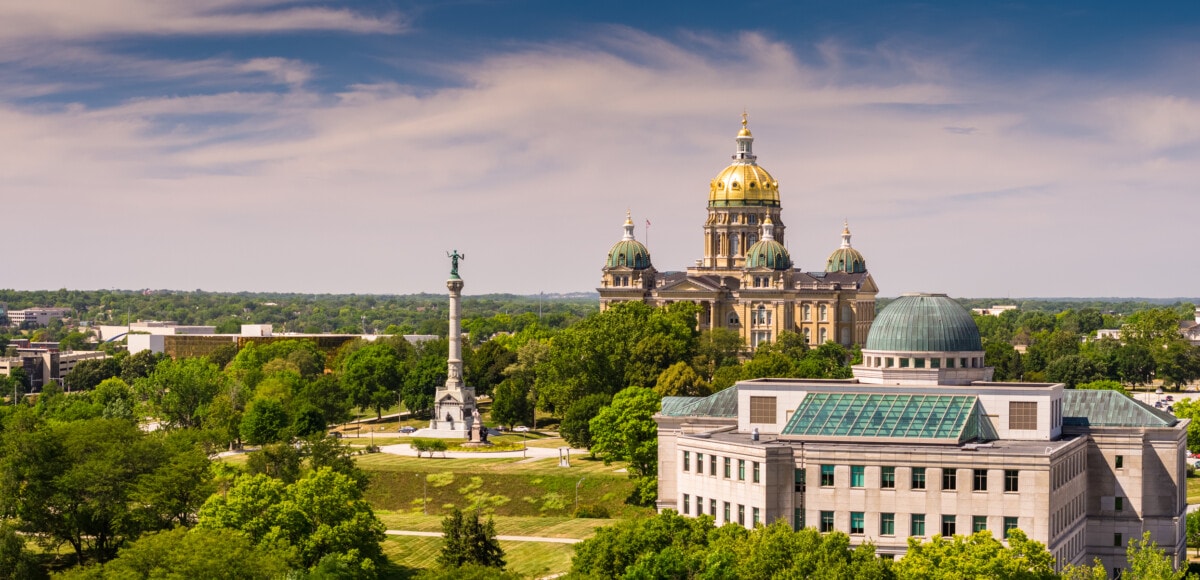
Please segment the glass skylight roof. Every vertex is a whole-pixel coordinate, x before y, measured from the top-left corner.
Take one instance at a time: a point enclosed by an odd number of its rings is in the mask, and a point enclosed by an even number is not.
[[[978,437],[980,429],[975,410],[978,397],[969,395],[854,394],[850,393],[810,393],[804,399],[784,429],[782,435],[806,438],[890,438],[935,440],[958,443]]]

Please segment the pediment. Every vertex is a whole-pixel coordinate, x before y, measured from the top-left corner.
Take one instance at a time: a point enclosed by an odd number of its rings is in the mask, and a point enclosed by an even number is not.
[[[719,287],[714,286],[693,278],[687,278],[671,284],[668,284],[656,289],[657,293],[684,293],[691,292],[711,294],[722,291]]]

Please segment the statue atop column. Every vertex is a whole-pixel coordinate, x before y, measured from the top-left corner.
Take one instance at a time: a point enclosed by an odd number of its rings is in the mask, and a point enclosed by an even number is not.
[[[465,260],[465,254],[459,254],[456,249],[446,254],[451,260],[452,267],[451,268],[450,276],[453,280],[459,278],[458,271],[458,263],[460,259]]]
[[[434,414],[428,431],[422,430],[422,436],[448,437],[462,437],[472,441],[474,426],[480,423],[477,413],[474,388],[464,384],[461,329],[461,295],[464,283],[458,273],[459,261],[466,256],[454,250],[446,254],[451,261],[450,277],[446,283],[449,294],[449,322],[447,371],[445,384],[436,389],[434,403]]]

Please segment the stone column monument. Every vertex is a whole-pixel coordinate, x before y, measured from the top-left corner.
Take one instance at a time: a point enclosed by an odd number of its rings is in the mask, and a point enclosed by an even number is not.
[[[460,300],[464,284],[458,273],[458,261],[466,257],[455,250],[447,256],[451,258],[452,267],[447,286],[449,293],[449,348],[446,384],[436,390],[434,401],[434,411],[429,430],[422,430],[417,435],[440,437],[460,437],[471,439],[472,426],[477,416],[474,387],[464,386],[461,335]]]

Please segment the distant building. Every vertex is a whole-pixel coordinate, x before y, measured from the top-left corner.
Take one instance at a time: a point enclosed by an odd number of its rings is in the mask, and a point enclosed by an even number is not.
[[[71,311],[71,309],[65,308],[30,308],[21,310],[11,310],[7,312],[7,317],[9,325],[14,326],[36,326],[43,327],[48,325],[53,320],[65,318]]]
[[[1015,305],[995,305],[989,308],[976,308],[972,309],[972,312],[978,315],[985,316],[999,316],[1004,312],[1011,310],[1015,310],[1019,307]]]
[[[48,382],[53,381],[61,384],[78,363],[84,360],[108,358],[106,353],[97,351],[77,351],[59,352],[57,347],[18,347],[16,357],[0,358],[0,374],[10,376],[15,368],[22,368],[29,378],[31,390],[40,391]]]
[[[1184,338],[1189,341],[1192,345],[1200,346],[1200,308],[1196,308],[1194,315],[1194,321],[1181,322],[1180,327],[1180,331]]]
[[[287,333],[274,334],[272,325],[259,325],[242,325],[240,334],[191,333],[179,334],[139,333],[137,328],[131,328],[127,338],[127,348],[130,354],[149,350],[154,353],[164,353],[173,358],[183,358],[207,356],[223,346],[232,344],[239,350],[250,344],[261,344],[289,340],[304,340],[313,342],[319,350],[328,353],[335,351],[347,342],[358,339],[373,341],[384,335]],[[403,335],[407,341],[414,344],[440,338],[435,335]]]
[[[799,333],[815,346],[830,340],[846,346],[864,342],[875,314],[876,285],[867,268],[863,254],[851,246],[848,224],[844,225],[840,246],[830,254],[822,271],[804,271],[794,266],[785,239],[786,227],[782,220],[779,184],[758,162],[753,150],[754,138],[744,120],[735,140],[734,160],[711,181],[703,230],[703,258],[683,272],[660,272],[653,266],[648,248],[634,237],[635,222],[627,215],[623,236],[608,252],[599,289],[601,311],[616,303],[636,301],[658,306],[687,301],[700,306],[699,329],[726,328],[738,332],[750,348],[775,341],[783,331]]]
[[[796,527],[848,533],[852,544],[873,543],[880,554],[902,556],[909,540],[988,530],[1001,539],[1016,527],[1047,547],[1060,569],[1067,564],[1089,564],[1098,557],[1108,571],[1126,567],[1125,544],[1147,531],[1178,567],[1185,557],[1187,421],[1110,390],[1065,390],[1062,384],[990,382],[977,326],[967,312],[944,295],[904,295],[882,310],[874,322],[851,380],[759,379],[744,381],[708,397],[665,397],[658,415],[659,508],[750,527],[782,520]]]

